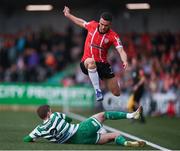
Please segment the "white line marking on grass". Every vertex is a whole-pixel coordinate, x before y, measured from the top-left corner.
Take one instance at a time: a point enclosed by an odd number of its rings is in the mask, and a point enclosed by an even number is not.
[[[119,132],[126,137],[130,138],[131,139],[141,141],[145,141],[147,145],[148,145],[154,148],[165,151],[173,151],[171,150],[166,148],[150,142],[140,138],[127,133],[121,131],[117,129],[104,125],[103,126],[108,130],[114,132]],[[80,115],[74,113],[68,112],[68,115],[73,118],[77,120],[82,121],[86,119],[86,118]]]

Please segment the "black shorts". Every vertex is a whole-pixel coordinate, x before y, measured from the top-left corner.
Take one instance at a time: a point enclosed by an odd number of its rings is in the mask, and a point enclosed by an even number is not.
[[[97,71],[99,76],[101,80],[105,79],[109,79],[115,77],[114,72],[113,72],[111,67],[109,63],[96,62]],[[81,69],[84,74],[88,75],[88,71],[85,67],[84,62],[81,62],[80,65]]]

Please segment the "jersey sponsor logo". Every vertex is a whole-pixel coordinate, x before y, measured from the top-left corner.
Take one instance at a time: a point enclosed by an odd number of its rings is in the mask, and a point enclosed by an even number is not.
[[[103,47],[101,47],[95,44],[91,44],[91,47],[97,48],[98,49],[103,50]]]
[[[57,130],[58,129],[54,128],[50,130],[50,135],[55,136],[57,134]]]

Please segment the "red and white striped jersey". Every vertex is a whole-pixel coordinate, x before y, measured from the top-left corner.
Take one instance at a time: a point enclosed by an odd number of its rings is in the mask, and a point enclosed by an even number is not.
[[[107,62],[107,57],[108,49],[109,49],[111,45],[113,45],[117,48],[122,47],[121,41],[117,33],[110,29],[107,33],[103,34],[99,33],[98,28],[99,23],[95,21],[89,21],[91,22],[86,22],[85,21],[84,26],[88,31],[88,32],[85,43],[84,49],[84,53],[82,58],[81,61],[85,61],[88,58],[95,58],[93,59],[97,62]]]

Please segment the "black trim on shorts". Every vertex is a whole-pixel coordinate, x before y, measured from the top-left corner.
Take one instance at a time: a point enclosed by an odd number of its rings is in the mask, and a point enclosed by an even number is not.
[[[98,74],[101,80],[106,79],[110,79],[114,77],[115,77],[115,76],[110,64],[109,63],[95,62],[96,64]],[[88,71],[85,67],[84,62],[81,62],[80,65],[81,69],[84,74],[88,75]]]

